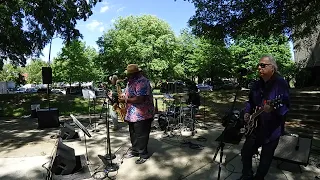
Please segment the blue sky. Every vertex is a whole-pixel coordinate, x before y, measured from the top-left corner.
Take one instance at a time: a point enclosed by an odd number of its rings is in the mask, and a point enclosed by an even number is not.
[[[86,44],[92,46],[98,50],[96,43],[97,39],[102,36],[104,31],[106,31],[111,28],[114,21],[119,17],[124,17],[132,15],[138,15],[149,14],[154,15],[168,23],[176,34],[179,34],[180,30],[187,27],[187,22],[192,15],[194,15],[195,11],[194,4],[181,0],[173,1],[175,0],[103,0],[94,7],[93,11],[93,15],[86,21],[78,21],[77,27],[83,35],[83,40]],[[62,40],[57,38],[53,40],[51,54],[51,63],[53,58],[57,56],[57,54],[61,49],[63,47]],[[49,45],[47,45],[43,51],[43,56],[41,58],[46,61],[48,61],[49,49]]]
[[[170,0],[104,0],[97,4],[93,9],[93,15],[86,21],[78,21],[77,27],[83,35],[83,41],[88,45],[92,46],[98,50],[96,43],[97,39],[102,36],[104,31],[106,31],[111,28],[114,21],[119,17],[125,17],[131,15],[138,15],[149,14],[154,15],[163,20],[167,22],[171,27],[174,32],[178,35],[180,31],[184,28],[188,27],[187,22],[191,16],[195,14],[195,9],[193,4],[183,0],[176,0],[178,1]],[[58,52],[61,51],[62,46],[63,48],[62,40],[57,38],[53,40],[51,54],[51,63],[53,58],[57,56]],[[44,49],[42,59],[48,62],[49,48],[49,44]]]

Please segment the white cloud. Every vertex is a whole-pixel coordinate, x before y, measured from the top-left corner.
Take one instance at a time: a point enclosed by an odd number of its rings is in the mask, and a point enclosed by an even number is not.
[[[111,19],[111,23],[114,24],[116,20],[117,19]]]
[[[103,25],[103,23],[96,20],[94,20],[88,24],[86,24],[86,27],[91,31],[95,31],[97,29],[99,29],[97,28]]]
[[[125,7],[122,7],[118,9],[117,10],[118,13],[123,11]]]
[[[104,6],[100,8],[100,13],[102,13],[106,12],[109,8],[109,6],[107,5]]]
[[[99,31],[102,32],[104,31],[104,27],[103,26],[99,28]]]

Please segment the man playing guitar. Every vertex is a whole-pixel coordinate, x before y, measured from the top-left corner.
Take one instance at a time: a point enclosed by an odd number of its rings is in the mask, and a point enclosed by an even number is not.
[[[272,56],[267,55],[261,58],[257,66],[260,78],[260,81],[255,82],[249,93],[249,100],[246,104],[244,118],[247,123],[251,119],[250,117],[256,107],[263,108],[263,112],[257,117],[257,127],[249,134],[247,136],[241,152],[243,166],[242,175],[240,179],[245,180],[259,180],[264,178],[268,172],[270,165],[271,165],[274,153],[279,141],[280,136],[283,134],[284,130],[285,117],[289,109],[289,102],[288,104],[289,96],[289,86],[285,79],[278,74],[277,69],[277,64]],[[259,147],[262,147],[259,166],[255,175],[253,177],[252,164],[252,157],[257,151]],[[267,103],[272,99],[274,99],[280,94],[284,103],[280,108],[275,109]]]

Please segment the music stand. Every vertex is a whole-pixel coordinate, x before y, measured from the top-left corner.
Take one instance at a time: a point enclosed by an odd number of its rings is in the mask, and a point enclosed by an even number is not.
[[[78,126],[78,128],[82,130],[84,134],[84,139],[86,152],[86,156],[87,156],[86,160],[89,161],[87,149],[86,138],[87,135],[90,139],[92,137],[88,130],[78,121],[74,115],[70,114],[71,118],[72,118],[74,123]]]
[[[87,129],[88,127],[92,128],[91,110],[90,106],[91,106],[90,100],[92,99],[94,102],[96,98],[95,92],[91,90],[87,89],[82,89],[83,98],[86,99],[88,99],[88,103],[89,117],[89,126],[88,124]],[[96,123],[94,123],[94,130],[93,128],[92,132],[97,132],[100,131],[96,129]],[[95,111],[95,107],[94,105],[94,109]]]

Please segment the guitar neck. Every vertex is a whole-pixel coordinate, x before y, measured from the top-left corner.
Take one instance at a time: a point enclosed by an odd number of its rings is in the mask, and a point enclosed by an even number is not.
[[[261,109],[260,109],[256,112],[253,114],[252,115],[253,120],[254,119],[261,114],[264,110],[262,107]]]

